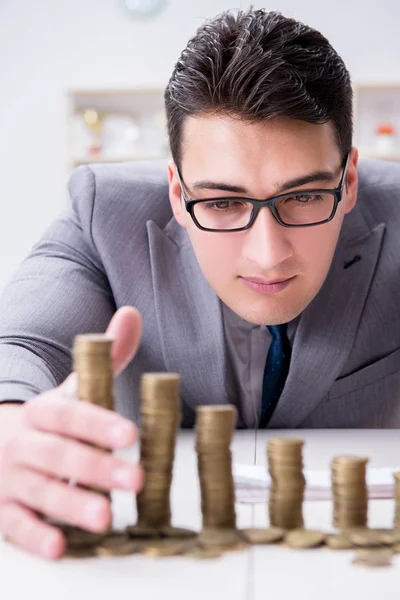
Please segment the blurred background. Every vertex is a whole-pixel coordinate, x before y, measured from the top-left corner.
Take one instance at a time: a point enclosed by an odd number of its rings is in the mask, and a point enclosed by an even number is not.
[[[203,20],[229,8],[247,8],[250,4],[241,1],[231,4],[225,0],[30,0],[0,0],[0,154],[1,176],[0,199],[0,290],[47,226],[67,204],[66,183],[71,172],[77,165],[95,161],[136,160],[142,158],[157,158],[168,155],[164,129],[163,90],[178,58],[188,39]],[[286,16],[292,16],[322,31],[343,58],[351,73],[355,92],[355,142],[362,156],[375,156],[384,160],[400,160],[400,0],[274,0],[266,4],[253,1],[253,7],[280,11]]]

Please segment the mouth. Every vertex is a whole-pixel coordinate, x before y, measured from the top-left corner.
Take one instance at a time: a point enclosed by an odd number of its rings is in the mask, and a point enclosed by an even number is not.
[[[285,279],[277,279],[269,280],[257,277],[240,277],[245,285],[254,291],[260,293],[277,293],[282,291],[292,283],[297,276],[293,276]]]

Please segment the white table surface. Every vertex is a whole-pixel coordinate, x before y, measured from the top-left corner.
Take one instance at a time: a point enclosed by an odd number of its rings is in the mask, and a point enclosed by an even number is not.
[[[219,559],[200,561],[178,557],[159,559],[152,559],[138,555],[108,559],[64,560],[53,562],[29,555],[0,541],[0,597],[9,599],[36,598],[43,600],[101,600],[130,599],[195,600],[200,599],[259,600],[302,599],[319,598],[341,600],[352,598],[392,600],[399,597],[400,557],[395,556],[393,568],[367,569],[351,565],[353,551],[331,551],[324,549],[298,551],[274,546],[258,546],[242,552],[228,553]],[[256,440],[254,432],[236,432],[232,446],[234,462],[252,464],[265,464],[266,439],[270,436],[295,436],[305,438],[304,461],[307,468],[329,468],[330,459],[335,455],[351,453],[370,456],[370,466],[400,467],[400,430],[324,430],[272,431],[258,432]],[[201,528],[200,497],[193,433],[183,431],[178,440],[171,497],[174,525]],[[331,529],[332,502],[328,501],[304,502],[305,526],[312,528]],[[116,527],[122,527],[136,520],[134,499],[129,493],[117,492],[114,496],[113,507]],[[394,502],[390,500],[373,500],[369,506],[369,522],[371,526],[392,526]],[[252,506],[237,504],[238,526],[267,525],[267,507],[262,505]]]

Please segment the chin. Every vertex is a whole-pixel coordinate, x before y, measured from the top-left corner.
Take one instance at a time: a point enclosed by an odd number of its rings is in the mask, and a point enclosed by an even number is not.
[[[243,319],[250,323],[257,325],[277,325],[290,322],[298,316],[304,310],[305,306],[298,306],[286,307],[277,305],[273,307],[268,307],[268,309],[260,307],[259,309],[246,307],[231,306],[231,309]]]

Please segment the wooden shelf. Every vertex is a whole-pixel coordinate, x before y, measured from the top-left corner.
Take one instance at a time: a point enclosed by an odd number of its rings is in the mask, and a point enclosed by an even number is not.
[[[354,99],[353,105],[354,111],[354,145],[359,148],[360,156],[368,158],[391,161],[400,161],[400,81],[377,82],[358,82],[353,85]],[[394,149],[385,153],[379,150],[376,132],[383,123],[392,125],[396,133]]]
[[[81,165],[97,163],[112,163],[168,159],[169,155],[164,106],[164,86],[135,86],[127,88],[66,89],[67,104],[66,135],[66,161],[68,172]],[[88,108],[98,112],[99,119],[93,128],[86,126],[82,116]],[[90,147],[94,143],[103,146],[104,153],[90,155]],[[121,122],[125,122],[126,130],[133,129],[128,135],[134,138],[124,137],[125,133]],[[109,118],[116,117],[113,131]],[[135,139],[135,128],[139,132]]]

